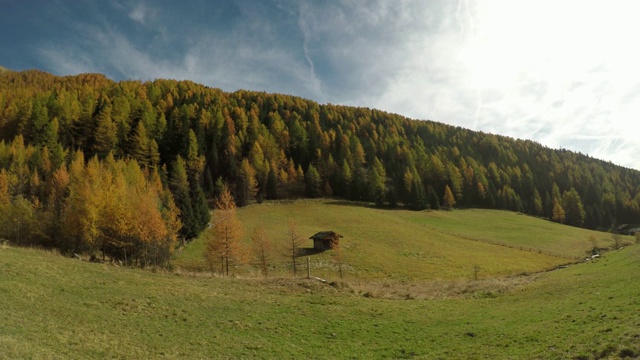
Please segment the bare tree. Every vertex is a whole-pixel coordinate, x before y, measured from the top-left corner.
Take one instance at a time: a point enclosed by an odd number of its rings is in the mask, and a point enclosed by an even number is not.
[[[262,272],[263,276],[267,277],[268,266],[270,258],[271,244],[268,237],[265,227],[261,225],[256,227],[251,235],[251,239],[253,243],[253,249],[254,255],[258,262]]]
[[[302,244],[302,240],[297,232],[296,225],[295,221],[291,220],[289,224],[285,246],[285,255],[291,259],[293,275],[296,276],[297,274],[297,258],[299,254],[299,249]]]

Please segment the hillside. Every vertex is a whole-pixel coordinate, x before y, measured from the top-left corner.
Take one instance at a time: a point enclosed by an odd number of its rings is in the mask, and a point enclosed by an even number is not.
[[[550,149],[534,142],[478,132],[429,121],[419,121],[373,109],[320,104],[294,96],[246,91],[227,93],[188,81],[163,80],[114,82],[99,74],[58,77],[36,70],[0,74],[0,219],[9,219],[8,213],[22,215],[0,223],[0,235],[18,244],[53,246],[68,252],[96,253],[127,262],[165,264],[178,238],[196,238],[209,222],[208,206],[226,182],[239,206],[275,199],[332,197],[375,204],[381,208],[423,209],[456,208],[505,209],[551,219],[556,222],[592,229],[611,230],[622,224],[637,224],[640,217],[640,172],[569,151]],[[128,231],[142,214],[155,226]],[[124,202],[109,197],[111,193],[140,200]],[[147,242],[157,238],[150,249]]]
[[[8,358],[210,358],[488,358],[551,359],[562,358],[589,359],[639,356],[640,314],[637,310],[640,293],[636,280],[640,269],[640,247],[634,246],[608,253],[599,260],[544,274],[536,281],[503,293],[486,289],[460,298],[432,300],[385,300],[368,297],[355,286],[333,287],[314,281],[266,281],[184,276],[87,263],[40,251],[1,246],[0,251],[0,350]]]
[[[283,256],[290,221],[294,222],[303,247],[312,247],[309,237],[319,231],[332,230],[344,236],[341,243],[344,278],[351,281],[372,280],[411,282],[430,280],[454,280],[478,278],[482,279],[543,271],[564,264],[579,261],[589,254],[594,245],[603,248],[610,247],[614,244],[610,234],[565,226],[544,220],[505,211],[473,209],[450,211],[430,211],[386,210],[333,200],[300,200],[293,202],[270,202],[239,208],[238,216],[245,230],[244,243],[250,244],[249,237],[256,227],[264,225],[273,248],[271,273],[275,276],[291,276],[290,260]],[[206,236],[188,244],[171,262],[174,267],[190,270],[208,271],[209,267],[203,258]],[[334,250],[310,256],[313,275],[329,279],[340,279]],[[233,273],[247,274],[248,269],[238,268]],[[306,270],[305,260],[301,258],[300,266]],[[633,242],[629,236],[624,242]]]

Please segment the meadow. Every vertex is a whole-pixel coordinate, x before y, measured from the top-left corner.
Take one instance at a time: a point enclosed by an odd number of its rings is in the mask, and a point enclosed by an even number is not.
[[[504,212],[487,212],[484,218],[479,210],[411,213],[315,201],[248,206],[238,213],[246,228],[269,222],[271,237],[286,229],[288,220],[294,217],[301,235],[330,228],[343,234],[345,246],[350,245],[345,256],[352,272],[341,282],[332,268],[324,270],[329,283],[288,276],[264,278],[251,275],[252,270],[236,268],[246,274],[225,278],[207,271],[193,272],[203,261],[196,251],[201,242],[192,242],[176,257],[173,271],[158,269],[135,269],[66,258],[49,251],[0,245],[0,352],[4,358],[88,359],[121,358],[214,358],[226,359],[249,358],[322,358],[525,359],[586,359],[640,357],[640,246],[633,245],[604,253],[600,258],[549,271],[541,271],[568,262],[576,262],[576,257],[590,248],[589,231],[558,225],[557,241],[565,241],[566,246],[556,249],[527,238],[528,234],[554,225],[541,220]],[[482,231],[483,224],[492,219],[495,223],[516,224],[510,231]],[[479,280],[470,279],[470,265],[481,264]],[[595,233],[603,246],[611,241],[609,234]],[[534,227],[518,237],[517,222],[525,228]],[[330,261],[329,250],[313,262]],[[563,257],[544,254],[553,250],[567,255]],[[467,233],[451,224],[462,221]],[[408,251],[425,255],[407,257]],[[365,272],[366,266],[378,266]]]
[[[249,237],[254,228],[261,225],[266,229],[273,247],[272,268],[274,275],[287,276],[291,271],[284,255],[289,223],[294,222],[303,247],[312,247],[312,241],[307,239],[318,231],[333,230],[344,236],[341,242],[344,279],[351,281],[366,280],[391,281],[408,283],[425,280],[440,280],[483,279],[537,272],[580,261],[589,254],[594,245],[591,239],[595,239],[597,247],[612,247],[613,241],[610,234],[566,226],[541,219],[506,211],[473,209],[450,211],[416,211],[379,209],[349,202],[326,200],[300,200],[292,202],[270,202],[243,207],[238,210],[238,216],[245,229],[244,243],[249,246]],[[190,271],[206,271],[211,269],[202,256],[207,237],[201,237],[188,244],[174,259],[172,265]],[[334,280],[339,276],[333,251],[310,256],[313,275]],[[235,274],[250,275],[247,268],[236,268]],[[307,266],[303,258],[300,265]]]
[[[5,358],[85,359],[90,358],[354,358],[443,358],[591,359],[640,355],[640,287],[637,282],[640,265],[640,246],[629,246],[622,250],[610,252],[598,260],[539,275],[535,280],[505,292],[482,291],[459,297],[424,300],[391,300],[368,297],[348,284],[337,283],[332,286],[311,280],[278,280],[238,279],[182,275],[125,268],[70,259],[44,251],[6,247],[0,250],[0,349]]]

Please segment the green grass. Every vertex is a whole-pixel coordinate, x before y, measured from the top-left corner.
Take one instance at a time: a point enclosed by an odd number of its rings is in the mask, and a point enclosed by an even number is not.
[[[73,260],[48,252],[2,246],[0,251],[0,352],[4,358],[90,359],[117,358],[133,359],[146,358],[352,358],[356,359],[395,358],[556,359],[617,357],[623,355],[640,356],[640,288],[637,277],[640,272],[640,246],[632,246],[608,253],[598,260],[539,275],[536,280],[504,292],[483,291],[453,298],[429,300],[388,300],[364,297],[354,285],[332,286],[309,280],[269,280],[216,278],[202,275],[190,276],[131,269]]]
[[[346,279],[356,281],[361,279],[412,282],[423,280],[452,280],[469,279],[475,276],[474,268],[478,269],[478,278],[490,278],[542,271],[583,258],[592,247],[589,237],[595,236],[600,247],[612,244],[611,235],[561,225],[544,220],[511,212],[487,210],[425,211],[420,212],[378,209],[329,200],[277,202],[254,205],[239,209],[238,215],[248,236],[260,223],[266,227],[274,247],[277,251],[287,239],[288,221],[294,221],[306,247],[313,246],[309,236],[323,230],[333,230],[345,236],[341,241],[344,253]],[[208,270],[202,255],[205,243],[205,239],[198,239],[187,245],[175,258],[173,264],[177,267],[189,270]],[[330,279],[338,279],[338,270],[331,251],[311,256],[313,275]],[[275,256],[273,273],[281,276],[287,274],[286,260],[281,256]],[[235,269],[236,273],[247,274],[247,269]],[[280,248],[276,255],[284,253]]]
[[[605,248],[613,245],[612,235],[568,226],[518,213],[498,210],[474,209],[469,210],[429,212],[427,216],[410,212],[403,212],[402,216],[411,221],[444,233],[453,234],[469,239],[512,246],[525,249],[531,249],[545,253],[565,257],[584,257],[586,253],[592,246],[589,236],[593,235],[596,240],[596,246]],[[625,241],[630,242],[631,240],[628,236]]]

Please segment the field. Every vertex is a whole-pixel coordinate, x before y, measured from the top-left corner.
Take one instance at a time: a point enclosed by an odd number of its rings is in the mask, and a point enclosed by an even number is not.
[[[543,274],[534,281],[503,293],[482,292],[461,297],[431,300],[387,300],[367,297],[347,285],[330,286],[311,280],[272,280],[232,279],[159,273],[84,262],[41,251],[6,247],[0,250],[0,350],[5,358],[296,358],[456,358],[583,359],[640,355],[640,287],[636,279],[640,269],[640,246],[629,246],[622,250],[610,252],[598,260]]]
[[[352,281],[364,280],[390,280],[408,283],[424,280],[453,280],[502,277],[551,269],[563,264],[576,262],[585,257],[593,247],[589,237],[594,236],[597,247],[610,247],[613,242],[610,234],[570,227],[511,212],[473,209],[452,211],[417,212],[402,210],[385,210],[328,200],[267,203],[240,208],[238,215],[245,228],[245,243],[249,244],[249,235],[257,225],[263,225],[267,230],[275,251],[272,270],[281,277],[290,273],[282,248],[287,239],[288,222],[294,221],[304,247],[312,247],[312,241],[307,239],[318,231],[333,230],[343,235],[342,244],[345,279]],[[173,262],[175,266],[187,270],[209,270],[202,256],[206,240],[198,239],[186,246]],[[311,256],[312,275],[335,280],[339,276],[333,251]],[[236,273],[246,274],[247,269],[235,269]]]
[[[185,271],[141,270],[69,259],[47,251],[0,245],[0,352],[3,358],[85,359],[90,358],[225,358],[342,358],[369,359],[373,358],[582,359],[640,357],[640,246],[634,245],[610,251],[597,259],[546,272],[534,271],[572,261],[591,247],[587,231],[557,225],[516,214],[475,210],[414,213],[309,201],[292,204],[252,205],[238,214],[248,230],[259,223],[269,223],[271,236],[286,231],[287,221],[294,217],[301,235],[329,228],[343,234],[351,271],[345,281],[339,281],[333,268],[322,270],[331,283],[288,277],[262,279],[250,276],[223,278],[208,272]],[[203,266],[197,241],[188,245],[175,262],[194,267]],[[525,232],[541,232],[546,228],[563,246],[518,235],[518,227],[534,228]],[[480,280],[470,280],[471,264],[480,264]],[[596,232],[600,247],[611,243],[610,236]],[[516,261],[492,264],[493,252],[503,261],[512,255]],[[501,232],[493,227],[483,228],[488,220],[505,227]],[[330,262],[329,251],[312,262]],[[407,251],[424,252],[422,256],[407,256]],[[438,259],[434,254],[445,257],[435,265],[425,264]],[[546,251],[562,253],[565,257],[546,255]],[[473,260],[459,259],[479,252]],[[363,270],[374,263],[381,269]],[[249,274],[253,270],[236,268]],[[461,256],[446,251],[461,251]],[[384,220],[388,226],[375,225]]]

